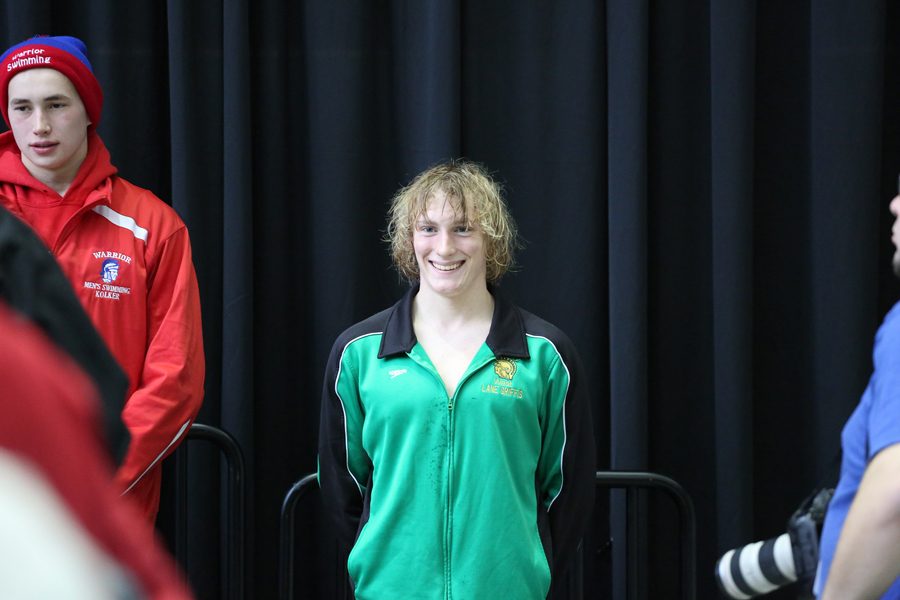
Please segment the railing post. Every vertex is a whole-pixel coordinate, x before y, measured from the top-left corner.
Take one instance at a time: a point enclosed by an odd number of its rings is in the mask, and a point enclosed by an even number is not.
[[[227,497],[228,501],[228,517],[226,527],[226,568],[223,597],[235,600],[244,600],[244,529],[245,469],[243,456],[239,444],[231,435],[220,429],[207,425],[194,423],[190,428],[186,441],[195,440],[204,440],[212,443],[224,454],[228,471]],[[187,511],[187,448],[180,448],[176,453],[176,554],[182,556],[186,553],[187,537],[186,515]]]
[[[695,555],[696,543],[696,521],[694,508],[691,498],[677,482],[665,476],[648,472],[610,471],[597,471],[596,476],[597,484],[612,488],[651,488],[662,489],[674,500],[680,517],[681,544],[681,578],[682,596],[684,600],[694,600],[696,596],[696,574],[695,569],[696,559]]]
[[[280,524],[279,590],[279,599],[284,600],[293,600],[294,582],[293,574],[294,560],[295,526],[294,510],[299,499],[309,491],[317,481],[317,476],[314,472],[303,477],[293,485],[286,495],[282,504]]]

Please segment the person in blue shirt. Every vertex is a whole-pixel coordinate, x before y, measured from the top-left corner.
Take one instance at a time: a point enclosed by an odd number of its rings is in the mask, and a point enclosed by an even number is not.
[[[823,600],[884,599],[900,599],[900,469],[900,301],[886,316],[876,335],[873,353],[874,371],[858,405],[842,431],[842,463],[839,481],[825,517],[820,545],[820,561],[814,588],[816,595]],[[894,271],[900,277],[900,195],[891,200],[890,210],[896,218],[892,229],[892,240],[896,248],[893,260]]]

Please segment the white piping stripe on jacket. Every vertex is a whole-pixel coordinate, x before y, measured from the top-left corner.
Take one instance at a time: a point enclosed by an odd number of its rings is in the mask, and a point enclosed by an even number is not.
[[[564,437],[559,459],[560,469],[560,486],[558,491],[548,505],[547,510],[549,511],[555,501],[561,493],[564,487],[564,482],[563,459],[567,442],[566,405],[568,398],[568,390],[571,384],[571,374],[561,354],[553,342],[548,338],[541,336],[526,333],[527,337],[542,339],[546,340],[554,349],[567,375],[567,383],[565,391],[562,413],[563,429],[563,433]]]
[[[136,239],[140,239],[147,244],[148,230],[139,226],[133,218],[119,213],[105,205],[100,205],[91,209],[96,213],[102,216],[115,225],[131,231]]]
[[[338,382],[339,382],[343,364],[343,358],[346,351],[349,346],[356,341],[372,335],[380,335],[384,332],[373,332],[358,336],[347,343],[342,350],[338,365],[338,370],[336,374],[334,386],[335,394],[340,403],[344,418],[344,428],[346,467],[348,472],[359,490],[361,496],[363,496],[362,487],[349,467],[349,436],[347,428],[347,417],[346,410],[344,406],[344,402],[338,391]]]
[[[122,494],[123,495],[127,493],[163,458],[171,447],[176,444],[190,425],[192,421],[186,421],[181,427],[172,440],[156,458],[151,463],[129,486]]]

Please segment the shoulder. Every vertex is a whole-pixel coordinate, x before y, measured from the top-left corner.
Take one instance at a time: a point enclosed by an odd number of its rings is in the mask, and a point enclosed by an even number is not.
[[[552,367],[557,359],[567,371],[581,371],[581,358],[574,344],[566,333],[555,325],[544,319],[522,309],[518,309],[522,317],[525,333],[530,355]]]
[[[895,330],[900,330],[900,302],[896,302],[885,316],[882,325],[882,329],[887,328]]]
[[[518,308],[523,320],[523,323],[526,336],[530,338],[541,339],[553,345],[560,353],[571,354],[577,354],[575,347],[571,340],[565,332],[550,322],[523,309]]]
[[[900,351],[900,302],[897,302],[886,315],[876,334],[876,348],[888,348],[892,351]]]
[[[111,179],[112,181],[111,202],[122,208],[131,208],[146,213],[158,212],[176,219],[180,219],[174,210],[154,193],[149,190],[136,185],[115,174]]]
[[[116,212],[133,219],[138,225],[147,229],[156,237],[157,241],[164,240],[177,231],[185,229],[185,225],[181,218],[175,210],[151,191],[136,185],[119,176],[113,176],[109,207]]]
[[[332,357],[335,358],[343,353],[349,346],[360,344],[365,340],[374,344],[376,353],[382,336],[393,308],[391,307],[375,314],[345,329],[336,339],[332,348]]]

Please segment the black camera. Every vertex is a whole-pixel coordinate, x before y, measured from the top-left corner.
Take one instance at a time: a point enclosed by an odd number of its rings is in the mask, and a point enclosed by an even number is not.
[[[833,488],[816,490],[801,504],[788,521],[787,532],[768,540],[755,542],[726,552],[716,563],[715,574],[719,589],[730,598],[745,599],[771,592],[793,582],[810,580],[815,576],[818,560],[818,541],[822,522],[829,502],[833,494]]]

